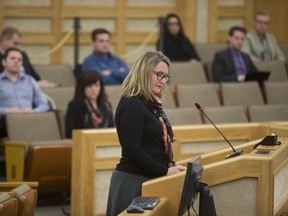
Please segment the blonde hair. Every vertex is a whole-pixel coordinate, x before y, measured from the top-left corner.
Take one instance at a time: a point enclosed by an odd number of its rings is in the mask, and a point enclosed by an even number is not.
[[[159,62],[165,62],[168,66],[169,68],[170,64],[170,61],[163,53],[159,51],[155,52],[149,52],[145,53],[142,57],[140,57],[132,67],[131,70],[125,79],[122,85],[122,89],[121,94],[122,97],[143,96],[147,99],[149,100],[153,100],[153,94],[151,90],[150,83],[151,78],[153,73],[156,66]],[[158,97],[161,99],[163,96],[163,92],[163,88]]]

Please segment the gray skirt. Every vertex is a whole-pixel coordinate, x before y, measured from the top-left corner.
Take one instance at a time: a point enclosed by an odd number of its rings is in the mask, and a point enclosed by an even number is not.
[[[150,178],[145,177],[131,174],[115,170],[114,170],[111,178],[109,192],[107,205],[106,216],[115,216],[119,214],[127,208],[134,198],[141,195],[141,191],[142,183],[150,179]]]

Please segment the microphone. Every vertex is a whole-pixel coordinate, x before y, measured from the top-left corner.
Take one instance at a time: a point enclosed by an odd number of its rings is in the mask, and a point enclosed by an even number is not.
[[[232,148],[233,152],[232,154],[226,156],[225,159],[231,158],[242,154],[243,152],[243,150],[237,150],[237,152],[229,141],[224,135],[218,128],[211,120],[206,114],[203,110],[203,108],[197,103],[195,103],[196,108],[204,114],[204,115],[217,130],[222,136],[225,140],[230,146]]]

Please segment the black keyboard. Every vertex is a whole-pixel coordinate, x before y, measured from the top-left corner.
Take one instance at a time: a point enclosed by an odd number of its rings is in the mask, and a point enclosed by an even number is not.
[[[144,209],[149,210],[153,209],[159,202],[160,201],[160,197],[154,196],[149,196],[147,197],[143,196],[139,196],[135,198],[130,205],[138,206]]]

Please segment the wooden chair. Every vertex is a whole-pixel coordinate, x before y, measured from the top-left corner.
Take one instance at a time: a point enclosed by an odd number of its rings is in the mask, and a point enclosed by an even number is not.
[[[18,212],[17,216],[23,216],[34,215],[35,207],[36,209],[37,197],[37,190],[33,188],[26,184],[23,184],[10,191],[14,193],[18,201]]]
[[[17,216],[18,210],[18,203],[17,199],[12,196],[11,194],[7,193],[3,193],[1,194],[0,195],[0,215],[3,216]]]
[[[70,186],[71,155],[72,145],[72,140],[62,140],[55,112],[48,112],[46,113],[20,114],[9,114],[6,116],[6,120],[8,136],[8,140],[5,142],[7,179],[9,181],[23,181],[24,179],[27,181],[39,181],[39,192],[60,192],[64,193]]]

